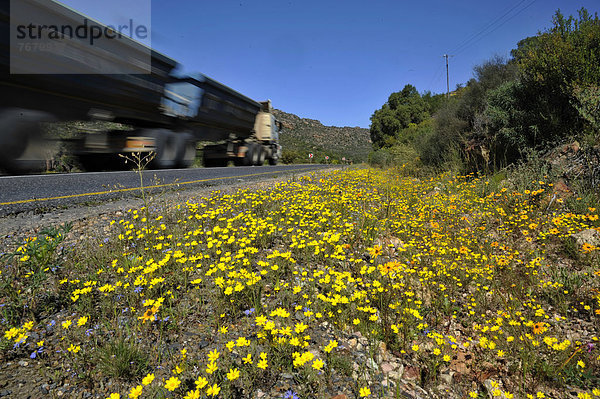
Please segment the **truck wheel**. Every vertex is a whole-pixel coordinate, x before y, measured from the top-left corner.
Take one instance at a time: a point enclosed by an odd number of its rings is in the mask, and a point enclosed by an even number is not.
[[[260,148],[256,143],[247,143],[246,145],[247,149],[243,161],[243,165],[246,166],[250,166],[257,165],[258,163],[259,154]]]
[[[269,165],[270,165],[274,166],[278,164],[278,159],[274,158],[270,158],[268,159]]]
[[[171,131],[163,129],[153,129],[140,132],[140,136],[148,137],[152,137],[155,142],[154,148],[155,155],[150,164],[151,168],[163,169],[175,167],[177,153],[176,142],[176,135]]]
[[[23,109],[7,109],[0,112],[0,168],[5,170],[10,173],[14,174],[40,171],[45,169],[48,146],[42,136],[41,124],[45,122],[51,122],[54,118],[49,114],[43,112]]]
[[[262,145],[258,144],[257,145],[257,153],[258,153],[256,166],[261,166],[264,164],[266,156],[266,152]]]
[[[186,168],[190,167],[194,163],[196,156],[196,141],[193,136],[189,133],[176,134],[176,167]]]

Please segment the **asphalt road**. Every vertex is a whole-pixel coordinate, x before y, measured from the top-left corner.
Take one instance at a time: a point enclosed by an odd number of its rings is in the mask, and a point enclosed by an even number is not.
[[[106,200],[131,196],[139,196],[140,179],[138,173],[131,171],[119,171],[117,172],[101,172],[13,176],[0,176],[0,216],[23,212],[44,210],[89,202],[100,202]],[[331,167],[326,165],[305,165],[290,165],[251,167],[233,167],[155,170],[143,171],[143,185],[151,190],[177,189],[228,184],[234,182],[257,180],[265,178],[304,172]]]

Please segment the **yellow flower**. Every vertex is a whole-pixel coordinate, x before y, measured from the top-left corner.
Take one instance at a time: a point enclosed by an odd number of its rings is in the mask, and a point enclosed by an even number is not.
[[[88,318],[87,316],[83,316],[79,318],[77,324],[78,326],[82,326],[86,324],[88,320]]]
[[[215,385],[209,387],[207,390],[207,395],[210,396],[217,396],[219,393],[221,389],[217,384],[213,384]]]
[[[191,390],[193,391],[189,391],[184,397],[184,399],[199,399],[200,397],[200,391],[198,390]]]
[[[142,383],[142,384],[146,386],[152,383],[155,377],[153,373],[149,373],[143,378]]]
[[[207,365],[206,372],[209,374],[211,374],[215,372],[218,368],[216,364],[216,362],[212,361]]]
[[[219,358],[220,354],[215,348],[214,350],[209,352],[208,357],[209,361],[212,362],[216,361]]]
[[[265,370],[268,366],[268,364],[266,360],[264,359],[262,359],[258,362],[257,367],[262,369]]]
[[[197,389],[201,389],[205,387],[208,383],[208,380],[205,378],[201,376],[199,376],[197,380],[195,382]]]
[[[143,389],[142,385],[137,385],[136,387],[132,388],[131,389],[129,393],[128,397],[132,399],[137,399],[142,393],[142,389]]]
[[[80,350],[81,349],[79,345],[78,346],[74,346],[72,343],[69,348],[67,348],[68,351],[74,353],[78,353]]]
[[[248,353],[246,357],[242,358],[242,359],[245,365],[246,364],[252,364],[252,357],[250,353]]]
[[[109,397],[105,398],[108,399],[120,399],[120,394],[118,393],[111,393]]]
[[[240,377],[240,371],[236,368],[233,369],[230,369],[228,373],[226,375],[228,380],[232,381]]]
[[[67,329],[71,326],[72,322],[71,320],[67,320],[65,321],[61,324],[63,329]]]
[[[176,389],[180,386],[181,382],[177,377],[173,376],[167,380],[164,386],[167,390],[172,391],[173,391]]]
[[[324,363],[321,359],[317,359],[313,362],[312,366],[314,369],[319,370],[323,368]]]
[[[359,393],[360,397],[368,397],[371,393],[370,389],[367,387],[362,387],[361,389],[360,387]]]
[[[412,350],[416,352],[419,350],[419,345],[415,344],[412,346]]]
[[[335,340],[330,340],[328,345],[324,348],[324,350],[326,353],[330,353],[332,350],[338,346],[338,342]]]

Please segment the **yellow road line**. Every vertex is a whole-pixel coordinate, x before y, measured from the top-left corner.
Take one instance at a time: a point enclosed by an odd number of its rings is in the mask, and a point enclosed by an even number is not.
[[[47,201],[61,199],[65,199],[89,196],[125,192],[140,190],[140,187],[118,189],[98,192],[77,194],[53,197],[32,199],[0,203],[0,206],[21,204]],[[249,177],[271,174],[290,172],[285,170],[266,172],[245,175],[221,177],[182,182],[163,184],[149,186],[145,186],[144,189],[158,188],[183,185],[213,181]],[[300,172],[315,169],[313,168],[302,168],[304,169],[290,170],[294,172]]]

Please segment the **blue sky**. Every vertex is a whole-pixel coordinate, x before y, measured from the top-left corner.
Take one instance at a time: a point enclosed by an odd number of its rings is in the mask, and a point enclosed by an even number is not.
[[[181,63],[187,72],[201,72],[256,100],[271,99],[275,107],[302,117],[317,119],[327,125],[369,127],[371,114],[384,103],[391,92],[400,90],[407,83],[415,85],[419,91],[446,92],[446,80],[443,54],[455,55],[450,60],[450,89],[472,78],[472,68],[494,55],[508,56],[518,41],[550,26],[554,12],[560,8],[564,15],[575,14],[583,6],[593,13],[600,10],[600,2],[596,0],[517,0],[495,1],[468,0],[374,1],[252,0],[152,0],[152,47]],[[105,23],[115,23],[131,15],[135,17],[141,1],[147,5],[150,0],[119,1],[119,7],[107,7],[105,2],[94,0],[62,0],[67,4]],[[464,42],[478,33],[473,40],[460,47]]]

